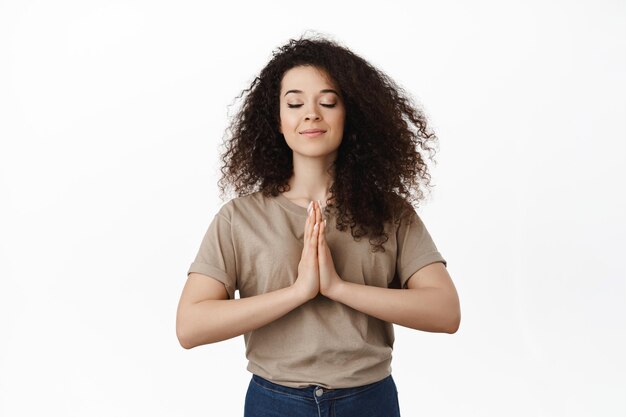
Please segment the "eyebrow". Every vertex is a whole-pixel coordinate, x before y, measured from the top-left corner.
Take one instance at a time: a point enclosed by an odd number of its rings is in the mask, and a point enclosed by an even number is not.
[[[333,93],[339,96],[338,92],[336,90],[332,89],[324,89],[320,90],[320,93]],[[289,90],[283,95],[285,96],[289,93],[303,93],[303,91],[301,90]]]

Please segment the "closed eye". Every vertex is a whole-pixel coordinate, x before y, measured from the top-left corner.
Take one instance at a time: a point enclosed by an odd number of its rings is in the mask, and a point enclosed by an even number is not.
[[[336,104],[321,104],[321,106],[329,108],[332,108],[336,106]],[[291,108],[298,108],[302,106],[302,104],[298,104],[296,105],[292,104],[288,104],[288,107]]]

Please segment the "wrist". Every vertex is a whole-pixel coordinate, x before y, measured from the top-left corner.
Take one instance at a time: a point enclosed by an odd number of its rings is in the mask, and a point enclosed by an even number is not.
[[[330,287],[328,289],[323,295],[330,299],[334,300],[335,301],[340,301],[346,285],[346,282],[340,279],[339,279]]]
[[[299,304],[302,304],[308,301],[314,297],[309,296],[303,289],[301,284],[298,284],[299,281],[297,281],[292,284],[291,284],[289,288],[292,294],[293,298],[299,301]]]

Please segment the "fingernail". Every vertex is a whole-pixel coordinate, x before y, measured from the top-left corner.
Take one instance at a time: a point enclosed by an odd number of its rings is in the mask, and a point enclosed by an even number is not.
[[[324,227],[326,227],[327,223],[325,218],[323,222],[324,222]]]
[[[308,206],[307,208],[307,212],[309,215],[312,207],[313,201],[311,201]]]

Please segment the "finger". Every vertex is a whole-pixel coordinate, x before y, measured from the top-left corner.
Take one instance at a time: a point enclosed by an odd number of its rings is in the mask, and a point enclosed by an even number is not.
[[[318,235],[319,235],[318,240],[318,246],[320,249],[324,247],[325,243],[325,238],[326,220],[324,220],[320,222],[319,227],[320,229]],[[320,251],[321,254],[324,251]]]
[[[311,240],[313,236],[315,220],[315,215],[314,211],[313,202],[311,201],[310,209],[307,216],[307,222],[308,226],[307,227],[306,236],[307,238],[305,243],[310,243]]]
[[[318,199],[315,203],[316,207],[316,220],[319,224],[322,220],[321,215],[321,208],[319,200]]]
[[[319,230],[318,237],[321,236],[322,224],[324,221],[324,219],[321,206],[319,203],[320,203],[320,200],[318,200],[317,211],[317,216],[316,218],[319,225]]]
[[[311,246],[314,246],[312,247],[317,248],[318,235],[319,229],[319,223],[316,222],[313,228],[313,230],[311,242]]]
[[[302,256],[306,255],[310,249],[309,248],[311,238],[312,228],[313,228],[312,221],[311,211],[309,211],[309,215],[307,215],[305,223],[303,239],[303,247]]]
[[[310,209],[308,213],[307,218],[305,225],[305,239],[308,241],[310,239],[314,222],[314,218],[313,215],[314,213],[313,208],[311,203],[310,208]]]

